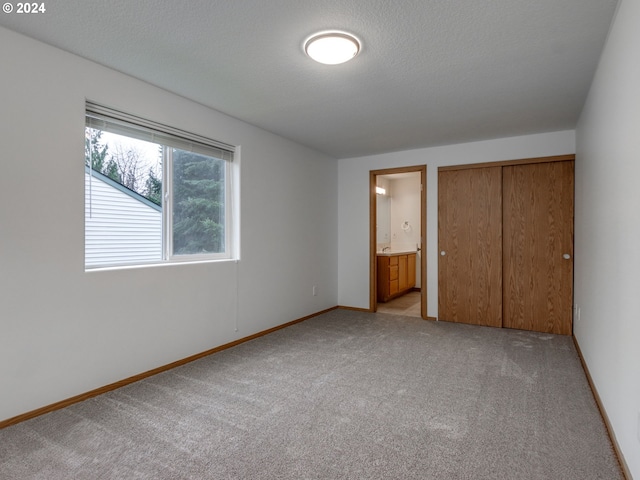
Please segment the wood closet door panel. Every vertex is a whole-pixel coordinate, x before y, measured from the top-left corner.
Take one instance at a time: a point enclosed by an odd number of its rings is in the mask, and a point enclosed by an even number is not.
[[[574,161],[506,166],[503,171],[504,232],[504,256],[503,260],[504,278],[504,312],[503,323],[504,327],[567,335],[572,333],[573,275],[574,167]]]
[[[407,257],[407,271],[408,287],[411,288],[415,287],[416,281],[416,258],[417,258],[416,254],[409,254]]]
[[[498,327],[502,326],[502,182],[501,166],[460,170],[447,170],[438,172],[438,235],[439,239],[438,284],[438,319],[448,321]]]
[[[407,271],[408,266],[407,263],[407,255],[403,255],[399,257],[398,266],[398,270],[399,290],[402,291],[406,289],[408,285],[407,278],[408,280]]]

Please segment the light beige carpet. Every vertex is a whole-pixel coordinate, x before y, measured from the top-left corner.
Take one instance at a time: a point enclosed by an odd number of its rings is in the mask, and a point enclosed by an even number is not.
[[[174,479],[560,479],[564,480],[621,479],[621,473],[570,337],[434,322],[414,318],[336,310],[176,369],[70,407],[0,431],[0,478],[13,480]]]

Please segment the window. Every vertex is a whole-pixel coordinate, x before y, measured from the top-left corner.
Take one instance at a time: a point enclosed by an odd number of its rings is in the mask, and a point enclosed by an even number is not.
[[[234,156],[234,147],[186,132],[88,102],[86,111],[85,150],[85,268],[170,262],[207,260],[231,258],[231,211],[232,201],[231,166]]]

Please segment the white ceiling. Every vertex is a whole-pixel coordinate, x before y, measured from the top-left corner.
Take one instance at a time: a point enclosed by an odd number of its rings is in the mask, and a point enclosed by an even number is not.
[[[574,128],[586,97],[618,0],[144,0],[46,0],[46,14],[0,14],[1,25],[128,74],[338,158]],[[302,44],[310,34],[327,29],[349,30],[363,41],[362,51],[352,62],[336,66],[317,65],[303,54]]]

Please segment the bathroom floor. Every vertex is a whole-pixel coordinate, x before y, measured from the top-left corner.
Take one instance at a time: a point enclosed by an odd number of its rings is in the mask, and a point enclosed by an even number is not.
[[[385,303],[378,303],[377,310],[378,313],[384,313],[416,317],[421,317],[421,295],[419,291],[412,291],[402,296]]]

